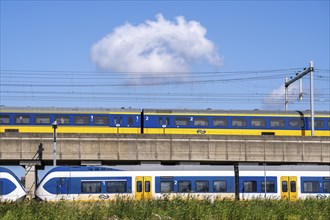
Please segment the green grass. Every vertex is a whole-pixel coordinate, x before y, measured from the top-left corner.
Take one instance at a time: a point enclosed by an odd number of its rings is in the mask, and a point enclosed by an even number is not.
[[[301,200],[294,202],[283,200],[261,200],[242,201],[224,200],[212,202],[208,200],[198,200],[190,198],[186,199],[175,198],[171,200],[165,198],[161,200],[143,201],[134,201],[120,198],[115,201],[109,202],[98,202],[90,203],[61,201],[56,203],[38,202],[33,200],[29,200],[19,203],[0,203],[0,219],[9,220],[15,220],[19,219],[30,220],[56,219],[61,220],[81,219],[82,220],[108,220],[131,219],[137,220],[142,219],[158,220],[159,219],[176,219],[180,220],[187,219],[204,219],[208,220],[219,219],[263,219],[270,219],[274,220],[281,219],[295,220],[297,219],[310,220],[308,219],[326,220],[330,220],[330,198],[322,200],[313,199]]]

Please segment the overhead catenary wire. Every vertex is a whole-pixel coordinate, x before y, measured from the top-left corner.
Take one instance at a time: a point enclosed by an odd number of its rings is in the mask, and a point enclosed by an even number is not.
[[[135,77],[131,78],[126,82],[103,83],[104,78],[97,79],[91,78],[84,79],[87,80],[93,79],[94,81],[101,80],[102,83],[98,82],[92,83],[87,83],[80,81],[71,81],[77,78],[70,78],[70,77],[58,79],[59,78],[53,78],[57,80],[55,82],[51,82],[49,76],[47,83],[40,81],[40,77],[34,78],[28,78],[33,81],[28,81],[16,80],[13,82],[5,78],[1,81],[0,85],[5,86],[15,86],[20,87],[24,86],[45,87],[50,87],[54,86],[59,87],[73,86],[84,87],[96,87],[119,86],[123,87],[142,86],[149,86],[162,85],[173,84],[177,85],[181,84],[200,83],[206,83],[213,82],[211,83],[221,82],[244,81],[254,81],[261,80],[278,79],[282,79],[286,75],[270,75],[266,76],[253,76],[228,78],[221,78],[202,80],[194,79],[197,77],[190,77],[190,81],[182,77],[182,81],[177,77],[158,77],[154,79],[152,78]],[[148,82],[143,82],[151,79],[154,81]],[[178,79],[175,81],[171,81],[171,79]],[[65,79],[70,81],[62,81]],[[209,76],[208,78],[213,78]]]
[[[233,105],[240,103],[256,103],[263,99],[267,99],[275,104],[279,104],[283,101],[275,97],[283,94],[269,94],[270,88],[264,83],[273,80],[282,81],[285,77],[297,71],[301,70],[301,68],[292,68],[290,69],[264,70],[219,72],[217,71],[193,72],[148,72],[144,73],[138,72],[93,72],[89,71],[25,70],[0,70],[1,76],[0,87],[1,97],[2,100],[40,101],[44,102],[51,101],[65,101],[72,102],[85,100],[91,102],[152,102],[157,103],[161,102],[192,103],[229,103]],[[323,87],[315,90],[316,101],[319,101],[321,105],[325,105],[329,103],[329,87]],[[322,69],[315,69],[315,79],[321,81],[329,81],[329,71]],[[177,86],[184,86],[191,89],[191,92],[174,92],[171,90]],[[226,92],[219,89],[228,84],[238,89],[232,92]],[[295,102],[297,93],[290,95],[290,102]],[[296,103],[305,106],[309,99],[305,97],[303,101]],[[207,87],[213,87],[216,92],[208,92]],[[114,92],[114,90],[108,90],[108,88],[119,88],[120,92]],[[144,92],[140,92],[141,88],[150,88],[151,90]],[[158,90],[159,87],[168,88],[163,90]],[[263,89],[261,93],[256,88]],[[122,89],[126,87],[127,91]],[[54,94],[54,89],[57,89]]]
[[[218,77],[239,76],[250,74],[259,74],[278,73],[282,73],[281,75],[277,75],[278,77],[282,76],[286,76],[291,73],[297,72],[298,68],[294,68],[290,69],[266,70],[232,71],[219,71],[181,72],[133,72],[135,71],[127,72],[121,72],[81,71],[74,71],[66,70],[68,71],[60,70],[62,71],[50,70],[0,70],[0,76],[8,78],[32,78],[36,77],[40,78],[47,77],[59,78],[63,79],[75,77],[75,79],[95,79],[95,76],[102,78],[115,78],[119,77],[119,79],[124,78],[125,80],[126,76],[132,77],[137,75],[146,77],[150,76],[154,76],[168,78],[179,78],[186,77],[187,75],[200,78],[211,77]],[[330,72],[328,71],[315,69],[315,73],[322,72]]]

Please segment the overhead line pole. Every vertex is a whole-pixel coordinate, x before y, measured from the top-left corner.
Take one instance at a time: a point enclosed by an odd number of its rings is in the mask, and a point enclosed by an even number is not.
[[[285,110],[286,112],[288,109],[288,101],[289,103],[288,98],[288,86],[285,86]],[[285,85],[287,84],[288,80],[287,76],[285,79]]]
[[[58,126],[58,124],[56,120],[52,123],[52,127],[54,131],[53,136],[53,166],[56,166],[56,138],[57,140],[56,130]]]
[[[311,116],[311,120],[312,134],[310,135],[314,136],[314,91],[313,74],[314,72],[313,61],[311,61],[310,64],[311,71],[310,72],[310,100]]]
[[[301,78],[309,73],[310,73],[310,102],[311,120],[311,136],[314,136],[314,95],[313,76],[314,68],[313,61],[310,61],[310,66],[309,68],[305,68],[304,71],[299,74],[296,75],[296,77],[288,81],[286,77],[285,88],[285,110],[288,110],[288,86],[297,80],[301,79]]]

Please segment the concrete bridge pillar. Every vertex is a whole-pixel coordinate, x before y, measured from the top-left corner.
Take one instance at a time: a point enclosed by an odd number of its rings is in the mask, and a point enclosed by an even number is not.
[[[31,165],[33,166],[25,166],[25,188],[27,192],[27,198],[35,198],[35,191],[37,182],[36,181],[36,172],[35,165]]]
[[[27,194],[27,198],[35,198],[35,193],[37,182],[37,176],[36,165],[38,165],[38,164],[26,162],[21,162],[20,165],[23,165],[25,168],[25,187]]]

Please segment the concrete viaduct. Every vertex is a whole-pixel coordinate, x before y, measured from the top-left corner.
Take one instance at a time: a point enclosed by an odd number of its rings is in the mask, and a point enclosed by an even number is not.
[[[107,165],[153,163],[164,164],[178,164],[182,163],[201,164],[226,164],[249,163],[284,164],[330,164],[330,137],[290,137],[268,136],[217,136],[195,135],[156,135],[92,134],[58,134],[56,151],[57,165]],[[0,136],[0,165],[22,165],[29,171],[26,176],[26,189],[30,189],[32,195],[33,194],[36,181],[36,170],[41,168],[45,165],[53,165],[53,134],[25,133],[2,133]],[[37,152],[41,142],[43,147],[42,159],[38,158]]]

